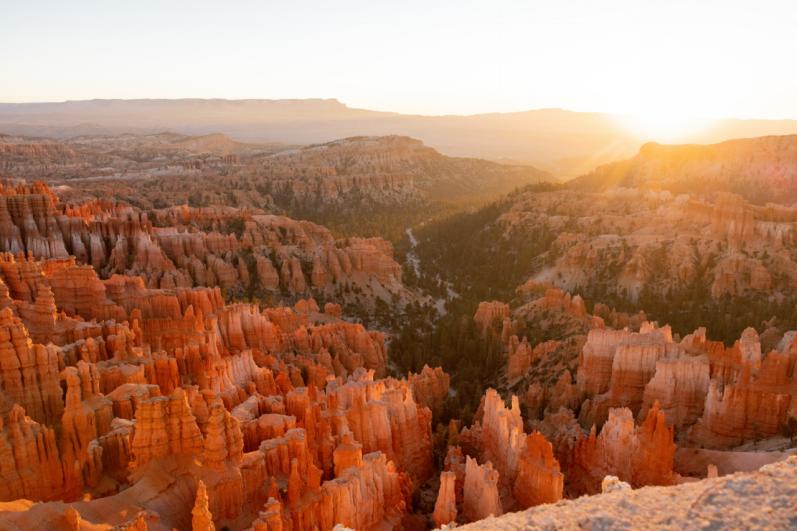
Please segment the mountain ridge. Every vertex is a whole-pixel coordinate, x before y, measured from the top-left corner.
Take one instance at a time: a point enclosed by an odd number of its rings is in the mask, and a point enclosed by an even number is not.
[[[484,113],[465,115],[428,115],[406,114],[350,107],[336,99],[236,100],[196,99],[113,99],[34,103],[0,103],[0,131],[8,133],[62,137],[76,136],[86,131],[111,133],[118,132],[151,132],[168,129],[185,134],[197,135],[222,132],[241,142],[261,141],[294,144],[313,144],[358,135],[379,136],[394,134],[414,137],[450,156],[465,156],[499,160],[505,159],[535,166],[563,177],[573,177],[584,174],[600,164],[633,156],[646,139],[635,134],[624,126],[619,116],[597,112],[582,112],[550,108],[502,113]],[[767,134],[797,133],[797,120],[753,120],[725,119],[716,121],[702,133],[690,136],[686,140],[705,143],[743,136],[761,136]]]

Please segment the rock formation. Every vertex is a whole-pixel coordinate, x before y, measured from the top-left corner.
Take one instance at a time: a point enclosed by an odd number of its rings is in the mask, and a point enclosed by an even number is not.
[[[510,311],[509,305],[499,301],[491,301],[487,302],[480,302],[473,319],[482,334],[486,334],[488,330],[492,330],[496,332],[500,331],[502,325],[504,320],[509,317]]]
[[[54,430],[39,424],[26,416],[22,407],[15,404],[4,418],[0,438],[0,475],[2,479],[0,486],[0,494],[3,500],[11,500],[19,498],[34,499],[48,499],[55,498],[64,493],[65,486],[64,471]]]
[[[473,523],[461,528],[468,531],[546,528],[553,525],[565,528],[594,528],[606,526],[610,528],[658,528],[670,526],[677,528],[690,528],[698,521],[706,521],[718,526],[753,528],[761,526],[787,529],[797,514],[792,501],[797,494],[797,458],[791,457],[787,461],[769,465],[756,472],[739,473],[708,480],[684,483],[675,487],[655,487],[636,490],[614,489],[608,493],[595,496],[585,496],[551,505],[545,505],[497,518]]]
[[[601,482],[606,475],[613,475],[635,487],[647,485],[670,485],[674,483],[673,468],[673,459],[676,448],[673,438],[673,428],[668,427],[664,413],[660,411],[658,404],[654,404],[644,421],[636,427],[631,412],[627,408],[610,410],[608,420],[598,435],[594,427],[587,436],[577,441],[570,462],[570,469],[566,471],[570,492],[575,495],[587,493],[592,494],[601,492]]]
[[[204,483],[200,480],[198,484],[195,504],[192,510],[192,527],[193,531],[215,531],[212,515],[208,507],[208,500],[207,491]]]
[[[0,269],[9,300],[0,312],[0,453],[1,499],[63,500],[74,502],[68,514],[76,522],[97,510],[129,515],[133,519],[111,518],[113,525],[129,525],[158,516],[168,528],[276,525],[277,521],[292,529],[332,528],[335,522],[363,530],[398,524],[405,513],[413,482],[424,482],[432,474],[431,411],[414,400],[415,395],[435,406],[447,392],[447,374],[430,369],[413,380],[376,379],[387,363],[383,335],[336,318],[334,312],[321,314],[315,300],[299,301],[295,309],[224,303],[218,288],[150,288],[139,278],[116,275],[103,282],[93,269],[80,266],[72,259],[49,261],[0,255]],[[27,326],[40,334],[49,329],[48,346],[36,343]],[[84,303],[84,291],[66,286],[89,286],[93,304]],[[43,509],[64,512],[59,506],[46,503]],[[197,492],[189,501],[178,493]]]
[[[467,457],[464,484],[463,512],[466,520],[471,521],[481,520],[490,516],[500,516],[503,512],[498,490],[499,472],[493,468],[491,464],[479,465],[475,459]]]
[[[85,268],[91,266],[105,279],[114,274],[141,275],[148,287],[161,288],[201,286],[217,286],[234,293],[270,293],[278,297],[283,289],[295,297],[315,291],[346,298],[341,286],[356,286],[372,295],[370,303],[383,291],[409,301],[413,297],[401,283],[401,268],[393,259],[393,250],[389,242],[376,238],[353,238],[337,242],[328,230],[318,225],[254,211],[223,208],[213,212],[186,207],[156,211],[152,220],[144,213],[132,207],[101,201],[79,205],[63,204],[45,184],[5,185],[0,191],[0,251],[27,254],[39,259],[68,259],[72,254]],[[76,304],[82,304],[79,313],[85,314],[100,297],[98,282],[90,289],[72,273],[69,279],[59,280],[53,271],[51,286],[57,302],[69,313],[76,313]],[[28,298],[31,303],[39,288],[34,285],[27,285]],[[46,306],[48,295],[43,292],[39,305]],[[381,285],[381,290],[371,291],[371,281]],[[62,299],[75,299],[71,305]]]
[[[508,232],[538,221],[544,208],[546,229],[558,234],[545,276],[567,271],[562,277],[532,279],[517,290],[517,309],[499,301],[482,302],[472,318],[483,339],[504,346],[506,366],[495,380],[503,394],[489,388],[471,426],[460,431],[457,421],[432,431],[432,418],[445,419],[456,398],[447,372],[427,366],[404,379],[388,378],[388,336],[341,317],[364,292],[367,305],[378,297],[401,304],[415,296],[403,286],[391,243],[377,238],[335,238],[326,228],[247,207],[174,207],[145,210],[106,200],[63,202],[44,184],[0,183],[0,501],[0,528],[30,528],[29,518],[53,530],[81,528],[89,522],[124,529],[331,529],[338,525],[364,530],[405,528],[426,517],[439,525],[476,520],[584,494],[636,498],[639,486],[671,486],[687,480],[674,472],[676,451],[693,450],[690,474],[714,476],[734,471],[731,456],[708,453],[787,434],[795,419],[797,344],[793,331],[781,337],[771,320],[760,335],[751,327],[731,346],[710,340],[705,328],[681,338],[669,327],[647,322],[644,313],[625,314],[596,303],[588,314],[585,299],[566,290],[588,284],[606,261],[621,259],[616,274],[631,299],[663,285],[650,272],[667,269],[683,283],[694,282],[697,268],[710,276],[710,297],[776,290],[793,273],[783,249],[793,243],[792,225],[797,219],[788,207],[757,208],[734,196],[720,196],[712,203],[655,192],[616,191],[611,212],[639,200],[626,225],[608,233],[609,221],[581,217],[565,227],[565,213],[582,204],[578,191],[571,206],[545,191],[512,208],[495,223]],[[338,175],[338,165],[349,149],[335,144],[284,155],[297,173],[273,185],[303,198],[317,193],[333,203],[360,185],[355,174]],[[640,216],[654,208],[667,214],[678,231],[701,227],[692,243],[679,236],[661,242]],[[400,141],[396,153],[355,163],[364,172],[410,164]],[[198,171],[206,164],[241,165],[240,153],[224,152],[215,162],[184,160],[186,171]],[[326,185],[304,176],[320,162],[331,163],[322,173],[335,179]],[[409,177],[390,173],[373,181],[404,190]],[[759,242],[770,244],[775,258],[763,258]],[[703,253],[718,240],[716,263]],[[240,296],[251,302],[226,303]]]
[[[456,495],[455,484],[456,477],[454,472],[448,471],[443,471],[440,476],[440,485],[437,498],[435,505],[433,517],[435,524],[439,527],[456,521],[457,516]]]
[[[434,412],[439,412],[442,407],[443,403],[449,392],[450,382],[450,376],[439,367],[433,369],[424,364],[422,371],[417,374],[410,373],[407,380],[412,391],[413,397],[418,404],[427,407]]]
[[[560,470],[558,461],[554,458],[552,446],[539,431],[526,436],[526,450],[519,462],[517,475],[513,488],[513,494],[520,507],[525,508],[545,503],[553,503],[562,498],[564,483],[564,477]]]
[[[477,437],[477,444],[482,460],[493,464],[502,487],[509,491],[504,497],[503,506],[525,508],[534,504],[555,502],[562,497],[564,481],[558,462],[554,456],[551,444],[539,433],[525,434],[517,396],[512,396],[511,408],[507,409],[498,393],[489,388],[484,397],[483,417],[481,423],[474,426],[467,433],[463,432],[464,437]]]

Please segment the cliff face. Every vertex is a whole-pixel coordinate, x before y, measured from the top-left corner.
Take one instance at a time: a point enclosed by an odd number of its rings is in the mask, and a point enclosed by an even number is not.
[[[0,385],[7,400],[4,409],[15,403],[23,407],[33,419],[45,423],[53,423],[61,416],[64,406],[59,375],[59,356],[55,350],[40,344],[34,344],[21,320],[14,314],[11,308],[5,308],[0,311],[0,365],[2,372],[0,376]]]
[[[416,403],[406,382],[389,379],[385,381],[373,381],[373,373],[361,374],[342,385],[332,384],[328,386],[328,408],[338,411],[341,417],[337,427],[342,431],[351,430],[355,439],[362,444],[364,452],[381,451],[410,474],[414,481],[424,482],[432,473],[431,452],[431,410]]]
[[[185,455],[190,456],[201,453],[203,446],[203,438],[184,391],[178,387],[170,397],[154,397],[140,404],[136,410],[135,431],[131,441],[132,460],[130,464],[131,468],[137,468],[145,465],[152,460],[174,456]]]
[[[450,393],[450,377],[440,368],[426,367],[404,379],[388,378],[387,335],[341,319],[342,306],[327,301],[322,312],[314,298],[299,299],[293,307],[225,302],[224,291],[260,286],[296,294],[360,279],[384,288],[400,279],[389,244],[377,239],[335,240],[324,227],[259,213],[220,208],[173,208],[147,212],[101,201],[65,206],[43,185],[2,185],[0,198],[0,268],[0,503],[19,504],[22,497],[38,502],[25,517],[0,514],[0,528],[34,517],[54,529],[73,528],[97,514],[107,514],[108,526],[180,528],[329,529],[338,524],[364,530],[408,527],[409,511],[422,506],[437,524],[469,521],[580,495],[681,482],[673,470],[677,445],[723,449],[785,432],[795,416],[795,333],[789,333],[779,342],[770,330],[760,336],[748,328],[731,348],[710,340],[702,328],[680,340],[669,328],[595,304],[590,315],[582,297],[530,281],[518,291],[523,304],[514,310],[498,301],[480,304],[474,319],[485,338],[502,342],[507,355],[506,402],[496,390],[488,389],[473,425],[460,432],[456,422],[432,432],[432,412],[440,413]],[[748,207],[728,201],[712,229],[737,242],[749,241],[757,218],[737,213]],[[523,333],[536,324],[562,336],[532,345]],[[434,455],[444,456],[444,472],[436,484]],[[723,457],[722,473],[734,469]],[[430,491],[438,496],[432,512]]]
[[[591,332],[584,347],[577,377],[578,384],[583,394],[592,396],[589,403],[581,409],[580,420],[585,427],[595,424],[601,425],[606,419],[610,407],[628,407],[634,415],[638,413],[643,401],[645,388],[656,372],[658,360],[668,356],[677,356],[677,346],[673,343],[671,330],[667,327],[656,329],[650,326],[643,326],[638,334],[622,331],[595,330]]]
[[[423,198],[447,199],[479,193],[500,194],[520,182],[535,182],[546,175],[531,167],[501,165],[477,159],[463,159],[446,157],[415,139],[398,136],[380,137],[352,137],[275,155],[264,160],[264,174],[278,178],[278,186],[314,197],[321,196],[325,201],[342,203],[353,188],[381,203],[396,201],[395,196],[404,197],[404,201]],[[475,175],[481,175],[481,179],[475,179]]]
[[[561,499],[563,495],[564,476],[560,471],[559,463],[554,456],[552,446],[540,432],[534,432],[526,437],[525,443],[527,447],[518,464],[518,470],[513,489],[513,494],[520,507],[525,508],[540,504],[553,503]]]
[[[698,445],[710,448],[727,448],[747,441],[770,437],[782,432],[790,418],[794,417],[793,409],[797,395],[793,378],[796,353],[791,348],[786,352],[772,351],[762,357],[757,335],[753,346],[756,350],[752,357],[745,354],[743,339],[726,352],[715,348],[712,363],[714,375],[709,384],[702,415],[689,432],[689,439]]]
[[[0,435],[0,458],[2,465],[2,484],[0,491],[3,500],[11,500],[19,498],[34,499],[48,499],[56,497],[64,491],[64,468],[61,460],[54,430],[38,423],[25,416],[24,408],[15,404],[5,417]]]
[[[448,471],[443,471],[440,476],[440,484],[434,510],[433,517],[435,524],[439,527],[456,521],[457,516],[456,495],[456,476],[454,472]]]

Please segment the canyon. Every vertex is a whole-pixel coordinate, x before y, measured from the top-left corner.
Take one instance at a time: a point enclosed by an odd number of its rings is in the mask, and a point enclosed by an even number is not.
[[[462,203],[483,203],[523,185],[549,179],[551,175],[532,166],[501,164],[476,158],[448,157],[414,139],[405,136],[351,137],[316,145],[296,146],[273,143],[242,143],[221,134],[188,136],[171,133],[145,135],[87,136],[65,139],[32,138],[6,135],[0,137],[0,171],[20,178],[46,180],[52,184],[69,186],[89,195],[116,198],[146,209],[185,203],[195,206],[218,205],[276,209],[290,215],[311,215],[317,209],[348,209],[363,214],[363,208],[413,207],[431,202]]]
[[[595,2],[326,2],[68,2],[8,2],[0,13],[0,316],[0,531],[148,531],[755,530],[797,529],[797,36],[797,2],[682,2],[621,0],[613,5]]]
[[[544,175],[534,168],[447,157],[406,137],[357,137],[306,147],[236,142],[220,134],[194,137],[166,133],[60,140],[4,138],[0,157],[10,177],[0,187],[0,529],[222,529],[287,530],[348,528],[358,530],[523,526],[641,525],[631,508],[665,496],[676,520],[703,513],[703,503],[682,511],[683,499],[719,490],[724,506],[736,504],[737,483],[756,487],[756,509],[747,516],[753,526],[765,506],[773,525],[795,516],[782,502],[791,498],[797,413],[797,327],[787,312],[795,284],[794,207],[728,191],[707,194],[655,188],[631,177],[604,189],[590,189],[583,179],[566,185],[535,184],[510,192],[516,184],[535,183]],[[400,241],[357,235],[292,216],[280,204],[348,209],[358,196],[368,205],[424,208],[440,198],[469,205],[450,219],[485,249],[473,256],[431,218],[401,234],[420,238],[402,255]],[[469,261],[492,275],[486,290],[468,273]],[[734,323],[715,330],[711,309],[723,307]],[[444,275],[444,257],[456,248],[457,274]],[[473,208],[471,193],[481,201],[508,192],[494,204]],[[47,182],[20,179],[42,172]],[[662,519],[661,500],[650,518]],[[678,300],[677,315],[663,311]]]
[[[3,308],[0,312],[2,425],[2,500],[7,503],[21,497],[36,503],[22,512],[3,508],[0,523],[4,528],[26,527],[34,521],[53,530],[93,522],[101,514],[103,525],[156,529],[186,528],[209,522],[239,528],[262,525],[273,516],[296,529],[342,525],[366,529],[401,520],[413,483],[425,481],[431,473],[431,411],[414,400],[433,403],[441,372],[412,376],[410,381],[385,378],[385,336],[321,311],[311,298],[295,306],[260,309],[250,304],[224,304],[219,287],[147,288],[142,278],[118,275],[102,281],[94,270],[71,259],[38,259],[4,253],[3,261]],[[90,294],[92,306],[81,305],[82,294]],[[46,336],[47,345],[34,341]]]

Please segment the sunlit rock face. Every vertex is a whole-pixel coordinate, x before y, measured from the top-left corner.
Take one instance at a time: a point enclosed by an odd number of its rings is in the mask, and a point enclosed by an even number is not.
[[[76,205],[62,203],[47,185],[5,184],[0,192],[0,251],[46,259],[69,260],[71,256],[84,267],[83,280],[74,271],[70,279],[53,279],[52,288],[58,303],[64,297],[64,308],[69,311],[82,303],[84,311],[99,294],[86,284],[90,279],[89,265],[104,279],[116,274],[141,276],[147,287],[168,289],[177,287],[218,286],[230,294],[261,293],[276,296],[307,296],[313,293],[335,294],[344,299],[350,294],[340,286],[356,287],[366,295],[366,302],[373,304],[376,299],[407,301],[413,297],[401,282],[401,266],[394,260],[392,244],[379,238],[351,238],[336,240],[328,229],[312,223],[268,214],[258,210],[227,207],[194,208],[185,206],[152,211],[150,215],[133,207],[100,200]],[[29,302],[36,302],[37,288],[29,282],[21,288],[28,291]],[[44,292],[40,305],[46,304],[48,295]],[[24,274],[14,280],[25,282]]]
[[[706,330],[700,329],[677,342],[673,340],[669,329],[644,325],[637,334],[626,330],[592,330],[583,349],[578,368],[578,385],[584,401],[581,406],[579,419],[584,428],[605,423],[610,408],[627,407],[641,423],[656,402],[666,416],[668,425],[675,427],[681,439],[688,439],[690,444],[715,448],[729,448],[748,440],[776,435],[787,425],[794,394],[792,379],[794,356],[790,341],[786,339],[775,349],[763,355],[759,335],[749,327],[731,348],[706,339]]]
[[[563,318],[573,307],[561,293],[532,282],[522,287],[529,302],[509,311],[509,336],[503,339],[508,387],[520,390],[519,403],[528,419],[525,426],[515,405],[507,410],[499,396],[488,391],[477,414],[478,424],[460,433],[459,442],[468,454],[489,461],[499,473],[499,484],[508,474],[517,484],[524,474],[515,472],[511,463],[520,462],[513,446],[497,451],[495,432],[524,433],[528,442],[536,429],[551,446],[551,455],[563,477],[563,496],[568,497],[601,493],[604,477],[611,476],[632,488],[653,485],[673,485],[686,480],[676,473],[676,450],[684,450],[682,472],[704,477],[717,469],[710,459],[718,460],[726,472],[751,469],[760,457],[718,452],[746,444],[745,451],[755,450],[758,445],[779,445],[794,421],[794,331],[784,335],[770,326],[761,336],[752,328],[745,329],[731,347],[710,339],[705,327],[683,337],[673,335],[671,328],[644,320],[644,315],[626,316],[595,303],[593,311],[603,316],[575,313],[593,321],[567,329],[567,334],[583,338],[574,366],[563,372],[552,360],[560,357],[567,337],[533,344],[522,335],[524,320],[535,315],[535,323],[562,335],[562,323],[577,324]],[[516,503],[535,504],[522,498],[527,489],[516,489],[512,498],[501,492],[504,511]],[[550,463],[544,452],[537,452],[537,463]],[[709,463],[696,472],[691,462]],[[539,312],[542,307],[556,308],[554,312]],[[532,484],[541,485],[538,475]],[[494,302],[482,307],[498,307]],[[535,464],[525,469],[539,470]]]
[[[579,368],[578,377],[579,386],[584,394],[593,396],[587,407],[583,407],[580,416],[581,424],[586,427],[596,424],[601,425],[606,420],[609,407],[627,407],[636,415],[643,403],[645,387],[656,372],[658,359],[677,356],[678,345],[673,342],[671,330],[667,327],[657,329],[650,325],[641,327],[639,334],[626,331],[595,330],[591,331],[583,351],[582,364]]]
[[[443,471],[440,476],[440,485],[434,509],[433,518],[435,524],[439,527],[456,521],[457,515],[456,492],[456,476],[454,472],[448,471]]]
[[[556,244],[565,252],[550,264],[553,271],[571,271],[562,282],[530,280],[518,289],[518,308],[497,300],[481,303],[472,318],[483,338],[504,348],[505,359],[495,389],[486,391],[472,426],[445,425],[457,388],[442,368],[426,367],[404,379],[389,378],[388,335],[342,319],[347,305],[327,299],[340,284],[375,287],[372,294],[406,296],[391,245],[380,239],[336,239],[324,227],[252,210],[179,207],[148,212],[104,201],[65,205],[44,185],[3,185],[0,192],[0,386],[0,501],[10,504],[0,515],[0,527],[73,529],[103,513],[103,525],[125,528],[333,529],[338,524],[354,529],[403,529],[424,520],[428,525],[461,524],[585,495],[632,496],[639,487],[675,485],[687,480],[673,471],[679,446],[708,461],[718,451],[783,435],[795,416],[795,337],[746,329],[732,347],[711,340],[705,328],[681,338],[669,326],[648,322],[643,312],[626,314],[564,290],[572,277],[585,282],[606,256],[581,235],[563,234]],[[762,210],[730,195],[710,204],[667,195],[615,190],[618,206],[640,199],[661,208],[679,231],[708,222],[700,238],[722,241],[730,254],[713,263],[710,297],[774,290],[788,275],[788,262],[741,252],[764,237],[775,251],[791,244],[788,211]],[[677,262],[678,281],[693,279],[694,255],[682,239],[670,246],[671,256],[656,252],[657,239],[626,250],[613,238],[598,240],[630,258],[619,282],[636,289],[659,281],[649,272]],[[295,300],[291,306],[227,302],[246,290],[277,293]],[[734,450],[700,470],[708,476],[733,472]],[[647,230],[643,220],[629,221],[628,242]],[[523,335],[531,322],[547,334],[538,342]],[[308,295],[325,294],[322,305]]]
[[[177,528],[190,521],[228,525],[232,522],[256,522],[263,514],[299,529],[330,528],[336,523],[366,530],[397,523],[406,512],[413,481],[424,482],[431,474],[431,410],[416,403],[408,381],[375,379],[375,372],[384,368],[383,336],[320,314],[314,303],[304,303],[299,312],[286,308],[258,309],[248,304],[225,306],[214,288],[155,290],[118,276],[104,283],[95,276],[101,305],[125,321],[86,321],[78,306],[68,315],[54,310],[49,324],[60,344],[34,344],[22,319],[15,314],[16,300],[0,311],[0,338],[6,338],[2,392],[3,499],[78,500],[87,493],[99,499],[76,505],[77,514],[99,507],[126,507],[129,514],[157,514]],[[448,375],[428,368],[425,379],[416,381],[416,394],[434,402],[438,387],[447,392]],[[64,508],[40,505],[41,517],[59,529]],[[179,496],[186,488],[197,489],[196,500],[172,504],[168,512],[160,512],[161,503]],[[29,261],[41,286],[49,286],[50,272],[46,262]],[[108,524],[129,525],[134,521],[117,515]],[[42,321],[35,315],[27,317],[34,327]],[[171,479],[161,481],[159,471],[168,471]],[[283,482],[288,486],[286,494],[275,486]],[[26,416],[27,407],[39,420]]]
[[[387,132],[387,136],[353,136],[317,145],[318,138],[308,142],[316,145],[293,146],[277,143],[242,143],[220,133],[192,136],[171,133],[108,135],[97,134],[60,141],[4,135],[0,140],[0,169],[17,178],[36,179],[44,175],[54,179],[71,178],[70,189],[64,193],[87,193],[94,197],[135,198],[135,203],[149,210],[163,204],[201,204],[210,209],[218,205],[311,213],[334,212],[366,216],[375,210],[405,209],[410,210],[433,205],[437,201],[489,201],[522,186],[550,179],[551,175],[527,164],[501,164],[481,159],[446,156],[416,139]],[[193,118],[208,111],[190,111]],[[162,117],[165,110],[161,107],[154,113]],[[282,122],[278,137],[287,131]],[[83,180],[72,179],[77,175],[93,178]],[[296,124],[306,123],[303,115]]]
[[[757,334],[752,345],[744,336],[730,350],[715,349],[712,361],[714,375],[711,379],[703,410],[703,414],[693,426],[689,433],[690,440],[697,445],[712,448],[728,448],[746,441],[753,441],[779,434],[794,415],[795,394],[793,377],[795,354],[792,345],[782,345],[785,352],[774,350],[762,357]]]
[[[609,418],[597,436],[594,428],[587,437],[577,441],[571,466],[578,469],[569,486],[571,491],[594,494],[601,492],[601,482],[606,475],[613,475],[635,487],[647,485],[670,485],[674,483],[673,468],[673,459],[676,448],[673,438],[673,429],[667,426],[666,417],[655,404],[641,424],[635,426],[631,412],[627,409],[610,409]]]
[[[677,304],[679,300],[719,303],[723,297],[747,297],[764,300],[773,295],[789,297],[797,278],[797,264],[790,250],[795,242],[797,210],[780,195],[767,203],[756,198],[756,189],[739,188],[717,193],[716,189],[700,190],[693,184],[706,182],[705,174],[686,185],[669,190],[648,189],[646,184],[601,187],[600,191],[574,183],[565,190],[545,192],[532,191],[515,194],[507,204],[497,223],[506,237],[518,241],[535,242],[539,233],[552,234],[552,243],[540,251],[539,264],[530,268],[530,283],[550,285],[594,301],[621,299],[632,303],[659,298]],[[770,175],[740,175],[740,179],[773,178],[778,182],[761,190],[781,190],[781,181]],[[707,163],[708,173],[731,164],[720,158]],[[759,152],[763,158],[780,156],[763,147]],[[500,261],[503,250],[496,244],[495,259]],[[678,163],[663,163],[668,174]],[[791,138],[789,150],[795,150],[795,141]],[[523,294],[525,285],[520,281],[519,293]],[[782,158],[783,166],[792,165]]]
[[[476,521],[492,516],[500,516],[503,511],[498,489],[499,473],[488,463],[480,466],[475,459],[467,457],[465,470],[463,502],[464,516],[467,521]]]
[[[45,239],[51,242],[28,254],[0,253],[0,499],[4,502],[25,499],[40,502],[25,512],[0,512],[0,527],[26,527],[32,520],[49,529],[72,529],[91,515],[103,514],[103,524],[128,528],[251,528],[331,529],[338,523],[354,529],[397,528],[410,507],[412,489],[433,474],[430,406],[437,408],[448,392],[449,378],[441,369],[427,368],[409,381],[382,378],[387,360],[384,334],[339,319],[340,308],[329,304],[322,313],[313,299],[301,300],[293,308],[224,303],[220,287],[164,286],[145,277],[115,273],[105,280],[100,277],[115,258],[100,254],[99,269],[60,252],[59,240],[72,252],[89,231],[117,231],[154,243],[158,239],[142,217],[118,217],[118,207],[97,203],[63,212],[46,187],[22,185],[2,190],[12,219],[30,219],[5,230],[9,248]],[[352,270],[380,269],[381,243],[354,243]],[[182,274],[168,255],[178,251],[152,246],[141,271]],[[233,240],[216,238],[210,247],[226,246]],[[118,262],[129,269],[131,256],[125,253]],[[197,256],[193,247],[184,255]]]
[[[670,190],[689,190],[696,193],[715,192],[741,192],[752,202],[759,204],[774,203],[788,206],[797,200],[797,164],[793,163],[797,151],[797,136],[785,135],[735,139],[708,145],[664,145],[650,142],[642,146],[636,156],[628,160],[604,165],[578,180],[580,185],[592,189],[604,189],[615,186],[648,188]],[[737,204],[732,201],[724,207],[723,218],[739,221],[732,230],[736,235],[743,236],[748,228]]]
[[[564,478],[554,454],[552,446],[540,432],[525,434],[517,397],[512,396],[512,406],[508,409],[496,391],[489,388],[484,398],[482,420],[460,434],[460,443],[468,446],[470,451],[475,451],[481,463],[467,455],[465,470],[463,500],[463,515],[466,521],[472,521],[475,517],[484,518],[488,514],[497,514],[505,510],[521,509],[543,503],[552,503],[562,498]],[[459,466],[454,460],[462,450],[455,450],[453,454],[449,450],[449,470],[456,472]],[[474,493],[484,491],[480,496]]]

